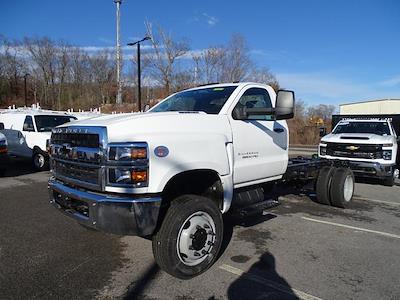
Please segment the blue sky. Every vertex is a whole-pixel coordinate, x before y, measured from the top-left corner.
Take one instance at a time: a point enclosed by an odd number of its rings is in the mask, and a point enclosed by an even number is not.
[[[278,78],[283,87],[295,90],[298,97],[310,104],[337,104],[352,101],[391,97],[400,99],[400,1],[394,0],[359,1],[288,0],[276,1],[149,1],[123,0],[121,8],[121,31],[123,44],[144,35],[144,20],[157,23],[169,31],[176,37],[189,39],[192,50],[199,50],[207,47],[226,43],[233,33],[240,33],[247,39],[252,57],[258,65],[268,67]],[[96,47],[113,46],[115,42],[115,5],[112,0],[29,0],[0,1],[0,33],[10,38],[20,39],[25,36],[47,36],[55,40],[62,39],[82,47]]]

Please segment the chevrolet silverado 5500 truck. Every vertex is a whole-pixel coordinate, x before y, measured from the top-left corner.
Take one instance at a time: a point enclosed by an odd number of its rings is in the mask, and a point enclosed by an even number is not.
[[[270,86],[253,83],[231,83],[198,87],[173,94],[145,113],[122,115],[109,115],[87,120],[73,122],[53,129],[50,146],[52,176],[49,181],[50,202],[59,210],[85,226],[111,233],[123,235],[136,235],[152,239],[154,257],[161,268],[172,275],[186,280],[207,270],[217,258],[223,238],[223,214],[235,210],[246,212],[270,207],[277,201],[267,200],[265,184],[273,182],[305,181],[316,179],[317,202],[345,208],[352,198],[354,185],[353,173],[349,169],[330,165],[319,160],[296,159],[288,161],[289,132],[285,119],[292,118],[294,113],[294,92],[281,90],[276,93]]]

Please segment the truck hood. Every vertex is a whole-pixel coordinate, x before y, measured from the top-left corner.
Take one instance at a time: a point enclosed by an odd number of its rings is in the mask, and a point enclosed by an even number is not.
[[[194,135],[197,134],[203,134],[224,135],[228,142],[232,141],[231,131],[227,116],[223,115],[218,115],[208,114],[201,112],[161,112],[153,113],[149,112],[147,113],[116,114],[97,117],[79,121],[74,121],[58,127],[81,126],[97,126],[106,127],[109,142],[120,142],[127,141],[128,137],[131,141],[146,140],[147,135],[172,134],[177,134],[181,133]]]
[[[346,143],[359,144],[380,144],[393,143],[395,139],[393,136],[383,136],[374,134],[364,133],[344,133],[342,134],[329,134],[325,136],[321,139],[321,142]]]

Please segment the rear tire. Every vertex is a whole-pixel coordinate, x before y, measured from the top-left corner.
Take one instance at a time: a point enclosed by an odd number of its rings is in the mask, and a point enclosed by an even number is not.
[[[153,237],[152,241],[154,257],[160,268],[175,277],[182,279],[190,279],[206,271],[216,260],[221,247],[223,236],[223,221],[221,212],[217,205],[211,199],[195,195],[184,195],[175,199],[168,210],[159,230]]]
[[[48,169],[49,168],[49,164],[48,159],[44,152],[40,150],[35,150],[33,154],[32,159],[33,168],[37,171],[43,171]]]
[[[332,206],[342,208],[346,208],[350,203],[353,196],[354,190],[354,175],[352,171],[348,168],[338,168],[333,175],[331,183],[330,192],[330,197]]]
[[[325,205],[329,205],[331,204],[330,197],[330,189],[332,177],[334,173],[335,169],[335,168],[329,166],[325,166],[320,170],[316,183],[316,200],[317,202]]]

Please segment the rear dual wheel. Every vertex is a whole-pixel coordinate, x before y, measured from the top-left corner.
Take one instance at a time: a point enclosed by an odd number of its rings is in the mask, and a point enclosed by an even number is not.
[[[348,168],[337,168],[326,166],[321,169],[317,181],[316,186],[317,202],[327,205],[331,205],[337,207],[344,208],[348,206],[353,196],[354,190],[354,181],[355,183],[353,172]]]

